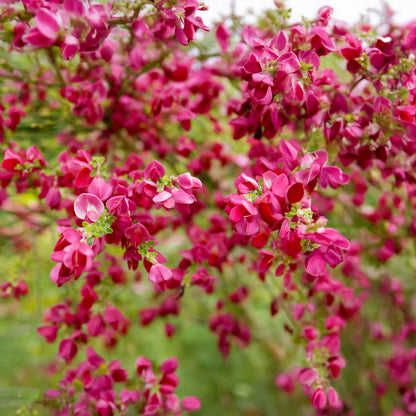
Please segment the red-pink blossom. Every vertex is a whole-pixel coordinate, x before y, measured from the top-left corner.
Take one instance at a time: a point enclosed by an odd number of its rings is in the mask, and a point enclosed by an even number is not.
[[[157,263],[153,265],[152,266],[149,273],[149,281],[156,284],[164,284],[168,281],[173,277],[172,271],[165,266],[159,263]]]
[[[325,392],[324,392],[322,388],[317,388],[314,392],[311,397],[311,405],[317,409],[323,409],[326,407],[327,403],[327,396]]]
[[[35,18],[35,22],[36,26],[29,31],[27,35],[24,36],[24,41],[38,48],[43,47],[48,47],[52,45],[56,42],[58,37],[58,33],[60,29],[60,24],[58,20],[57,16],[47,9],[45,8],[40,8],[36,14]]]
[[[201,407],[201,405],[199,399],[195,397],[185,397],[181,402],[181,406],[184,410],[189,411],[195,411],[200,409]]]
[[[100,198],[90,193],[83,193],[76,198],[74,205],[74,210],[77,217],[83,220],[87,220],[92,222],[96,222],[99,216],[103,215],[104,209],[104,205]]]

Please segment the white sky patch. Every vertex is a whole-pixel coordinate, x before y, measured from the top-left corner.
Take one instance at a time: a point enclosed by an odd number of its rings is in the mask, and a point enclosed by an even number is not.
[[[351,24],[355,23],[363,16],[370,19],[371,22],[377,21],[377,14],[382,8],[382,0],[286,0],[286,6],[292,9],[292,21],[300,21],[302,16],[309,18],[314,18],[319,8],[326,5],[331,6],[334,10],[333,17],[339,20],[343,20]],[[232,3],[234,3],[237,14],[248,16],[252,14],[260,14],[262,10],[275,7],[272,0],[203,0],[210,10],[201,14],[206,22],[211,22],[217,19],[221,14],[226,15],[230,12]],[[395,0],[388,3],[395,12],[394,19],[395,23],[406,23],[412,20],[416,20],[416,0]]]

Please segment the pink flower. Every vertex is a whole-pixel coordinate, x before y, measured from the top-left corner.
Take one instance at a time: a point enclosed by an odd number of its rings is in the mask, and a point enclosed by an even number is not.
[[[331,52],[335,50],[334,44],[326,31],[322,28],[316,25],[311,31],[309,40],[313,49],[314,49],[319,56],[326,55]]]
[[[105,329],[105,323],[103,317],[100,315],[93,315],[88,322],[87,327],[88,332],[91,336],[95,337],[104,333]]]
[[[196,197],[191,193],[189,193],[181,189],[173,189],[172,192],[173,198],[175,202],[175,206],[178,211],[182,214],[185,215],[189,215],[191,209],[188,207],[196,202]]]
[[[287,374],[283,373],[276,376],[275,381],[276,386],[282,389],[286,392],[289,393],[293,392],[295,388],[295,385],[292,374]]]
[[[6,149],[5,153],[4,154],[4,158],[1,164],[2,168],[10,172],[14,172],[15,171],[17,166],[19,166],[23,165],[24,161],[24,159],[18,154],[11,149]]]
[[[297,182],[293,184],[287,189],[287,197],[288,201],[292,204],[296,203],[302,200],[304,193],[304,189],[302,184],[298,182]]]
[[[99,368],[100,366],[101,365],[105,363],[105,361],[102,357],[97,354],[91,346],[88,346],[86,350],[86,353],[87,359],[89,363],[95,369]]]
[[[180,187],[184,190],[195,189],[203,187],[201,181],[197,178],[193,177],[189,172],[187,172],[177,176],[177,181]]]
[[[104,209],[104,205],[102,201],[95,195],[88,193],[83,193],[76,198],[74,205],[74,209],[75,213],[78,218],[92,222],[96,222],[99,216],[103,215]]]
[[[319,181],[321,186],[325,188],[329,185],[331,188],[336,189],[340,184],[343,185],[349,183],[349,176],[343,172],[340,168],[331,166],[323,167],[321,172]]]
[[[317,388],[314,392],[311,398],[311,405],[317,409],[323,409],[326,407],[327,403],[327,397],[325,393],[322,389],[323,388]]]
[[[238,189],[239,194],[246,194],[250,192],[251,191],[258,189],[258,183],[252,178],[244,173],[240,173],[242,174],[238,175],[234,182],[234,187]]]
[[[319,376],[318,375],[315,369],[311,368],[304,368],[299,371],[299,372],[297,376],[298,381],[303,384],[311,385],[313,382],[317,380]]]
[[[138,391],[134,390],[122,389],[120,393],[120,397],[121,403],[125,405],[125,404],[130,403],[134,403],[138,401],[140,397],[140,393]]]
[[[88,186],[88,193],[92,194],[98,197],[101,201],[105,201],[111,196],[113,189],[112,185],[108,183],[101,177],[94,177]]]
[[[144,371],[151,369],[152,366],[150,360],[141,356],[139,356],[136,361],[136,366],[137,372],[140,376]]]
[[[81,0],[64,0],[63,3],[63,7],[65,11],[74,15],[78,17],[83,15],[85,12],[85,7]]]
[[[44,395],[50,398],[54,398],[58,397],[63,393],[59,390],[55,389],[50,389],[52,390],[47,390]]]
[[[336,409],[342,409],[343,405],[342,401],[339,398],[337,393],[333,387],[330,387],[327,392],[328,400],[330,406]]]
[[[333,378],[335,378],[339,377],[339,376],[341,369],[345,368],[346,364],[345,360],[343,357],[339,356],[334,356],[329,358],[327,363],[329,375]]]
[[[249,57],[246,62],[242,68],[245,74],[250,75],[248,74],[258,73],[262,71],[262,68],[257,56],[253,53],[249,56]]]
[[[154,202],[157,209],[161,207],[162,206],[166,209],[168,210],[174,207],[175,203],[174,199],[171,193],[167,191],[163,191],[153,197],[153,202]]]
[[[173,275],[172,271],[165,266],[159,263],[153,265],[152,266],[149,273],[149,281],[155,284],[162,284],[170,280],[173,276]]]
[[[306,258],[305,263],[305,268],[308,273],[313,276],[321,276],[325,274],[326,270],[326,264],[324,260],[320,254],[314,252],[314,253]]]
[[[216,38],[219,45],[223,53],[227,52],[229,45],[230,32],[229,31],[225,26],[226,25],[222,24],[217,28],[216,33]]]
[[[160,370],[164,373],[170,373],[175,372],[178,366],[178,360],[175,356],[164,361],[161,365]]]
[[[50,276],[52,282],[58,285],[58,288],[60,286],[71,279],[73,273],[71,269],[67,268],[63,263],[59,263],[55,265],[51,271]]]
[[[119,331],[123,332],[125,328],[127,328],[128,324],[127,320],[120,311],[120,310],[113,306],[108,306],[105,311],[104,314],[104,319],[108,325],[112,327],[115,331]]]
[[[105,30],[107,27],[108,14],[105,6],[101,4],[96,4],[91,6],[90,6],[86,13],[86,19],[90,25],[92,29]]]
[[[262,274],[266,273],[272,264],[275,257],[275,255],[269,251],[267,250],[260,250],[258,254],[257,266],[257,270]]]
[[[56,340],[57,336],[58,329],[59,327],[55,325],[51,326],[46,326],[38,328],[37,333],[38,331],[39,335],[43,336],[48,343],[52,343]]]
[[[58,188],[53,187],[48,190],[48,191],[45,197],[45,201],[48,206],[53,209],[58,209],[60,205],[62,197],[60,192]]]
[[[80,47],[79,40],[75,37],[71,35],[66,35],[65,38],[64,42],[61,44],[62,56],[64,60],[71,60],[76,54],[80,49]]]
[[[107,207],[111,215],[124,216],[130,216],[137,209],[137,205],[131,200],[122,195],[118,195],[110,198],[106,203],[106,207]]]
[[[27,295],[29,293],[29,289],[25,281],[21,279],[19,279],[19,280],[15,286],[13,287],[12,292],[13,297],[19,300],[21,296]]]
[[[60,27],[58,20],[56,15],[55,15],[47,9],[42,8],[36,13],[35,19],[36,27],[32,28],[26,36],[24,36],[24,41],[38,48],[44,47],[48,47],[54,44],[58,38],[58,34]]]
[[[65,339],[60,342],[58,356],[62,358],[66,361],[67,364],[71,362],[72,360],[76,355],[78,351],[78,347],[77,346],[72,339]]]
[[[257,210],[251,203],[241,196],[234,194],[228,197],[228,203],[225,208],[225,212],[229,215],[230,220],[234,223],[235,229],[239,234],[250,236],[258,233],[260,228],[259,224],[257,220]]]
[[[35,17],[36,26],[42,34],[49,39],[56,39],[59,28],[59,24],[56,16],[48,10],[41,8],[37,13]]]
[[[197,201],[194,195],[185,191],[181,189],[172,189],[171,192],[165,190],[161,192],[153,197],[153,201],[155,204],[155,206],[158,210],[162,205],[165,209],[169,210],[175,207],[181,214],[186,215],[190,215],[190,206]]]
[[[413,26],[404,38],[402,43],[402,47],[407,50],[415,50],[416,48],[416,26]]]
[[[165,168],[156,160],[151,161],[146,167],[144,171],[144,177],[150,179],[154,182],[156,182],[165,175]]]
[[[172,373],[165,373],[162,377],[160,381],[160,387],[159,389],[160,393],[165,394],[163,395],[172,394],[175,390],[176,388],[179,383],[179,378],[176,374]]]
[[[67,268],[71,270],[74,276],[76,280],[85,270],[90,270],[92,263],[93,259],[95,256],[92,248],[88,245],[81,242],[77,242],[69,245],[64,248],[62,262]]]
[[[184,410],[189,411],[195,411],[200,409],[201,405],[201,404],[198,398],[191,396],[189,397],[185,397],[181,402],[181,406]]]

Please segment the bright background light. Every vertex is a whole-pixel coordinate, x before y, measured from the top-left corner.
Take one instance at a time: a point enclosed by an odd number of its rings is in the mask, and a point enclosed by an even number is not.
[[[363,16],[370,17],[372,22],[376,15],[375,11],[382,9],[382,1],[378,0],[288,0],[284,3],[292,10],[292,21],[300,21],[302,16],[309,18],[315,17],[318,9],[323,6],[328,5],[334,9],[333,17],[351,23],[355,23]],[[405,23],[416,18],[416,0],[395,0],[388,2],[390,6],[395,12],[394,21],[398,23]],[[235,0],[236,13],[247,16],[249,9],[258,14],[265,9],[275,7],[272,0]],[[227,15],[231,9],[232,0],[204,0],[205,4],[209,7],[209,11],[204,13],[204,19],[208,22],[215,20],[221,14]]]

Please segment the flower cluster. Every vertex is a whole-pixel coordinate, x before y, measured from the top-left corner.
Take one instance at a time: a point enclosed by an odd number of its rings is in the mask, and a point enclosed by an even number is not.
[[[224,360],[227,370],[233,366],[233,347],[243,348],[238,366],[249,365],[253,352],[261,351],[258,366],[265,360],[263,379],[276,380],[272,396],[290,395],[290,412],[336,415],[381,414],[400,416],[416,413],[414,258],[416,229],[416,81],[416,24],[394,25],[389,8],[379,29],[362,23],[354,28],[331,19],[332,8],[323,6],[314,19],[291,24],[288,10],[279,2],[253,26],[237,20],[235,15],[215,25],[215,35],[197,39],[196,30],[208,31],[199,14],[207,8],[196,0],[118,2],[22,0],[2,3],[0,59],[0,145],[3,156],[0,171],[0,239],[7,241],[12,256],[38,255],[45,231],[56,233],[49,266],[50,279],[32,279],[15,270],[5,273],[0,288],[5,307],[32,297],[33,286],[45,281],[54,289],[38,329],[41,340],[56,346],[44,395],[34,405],[57,415],[176,415],[201,408],[200,400],[193,395],[180,399],[178,362],[185,378],[200,354]],[[238,385],[225,388],[217,404],[225,407],[221,414],[270,414],[251,380],[240,380]],[[159,358],[159,347],[168,341],[169,349],[181,340],[185,342],[175,358]],[[190,394],[206,394],[201,387],[210,377],[201,377]],[[147,352],[138,351],[139,343],[160,337]],[[200,326],[207,332],[207,347],[201,345]],[[137,360],[134,369],[127,359],[131,352]],[[210,342],[216,343],[220,354],[211,353]]]
[[[161,412],[179,415],[181,410],[194,411],[200,409],[200,403],[196,397],[184,397],[181,402],[174,393],[179,380],[175,374],[178,364],[175,358],[164,360],[156,374],[152,369],[152,363],[144,357],[138,357],[136,365],[138,380],[134,381],[136,388],[131,387],[133,380],[128,377],[127,371],[120,366],[120,362],[115,360],[108,363],[90,347],[87,347],[85,354],[87,359],[74,368],[67,370],[64,376],[59,383],[59,389],[53,389],[45,392],[45,403],[53,406],[64,407],[63,411],[55,414],[64,416],[69,411],[79,414],[91,414],[92,409],[96,415],[104,416],[116,413],[124,415],[129,407],[134,406],[142,415],[151,416]],[[116,383],[130,388],[116,389]],[[82,387],[81,392],[75,387],[79,383]],[[68,400],[72,401],[70,406],[64,405]]]

